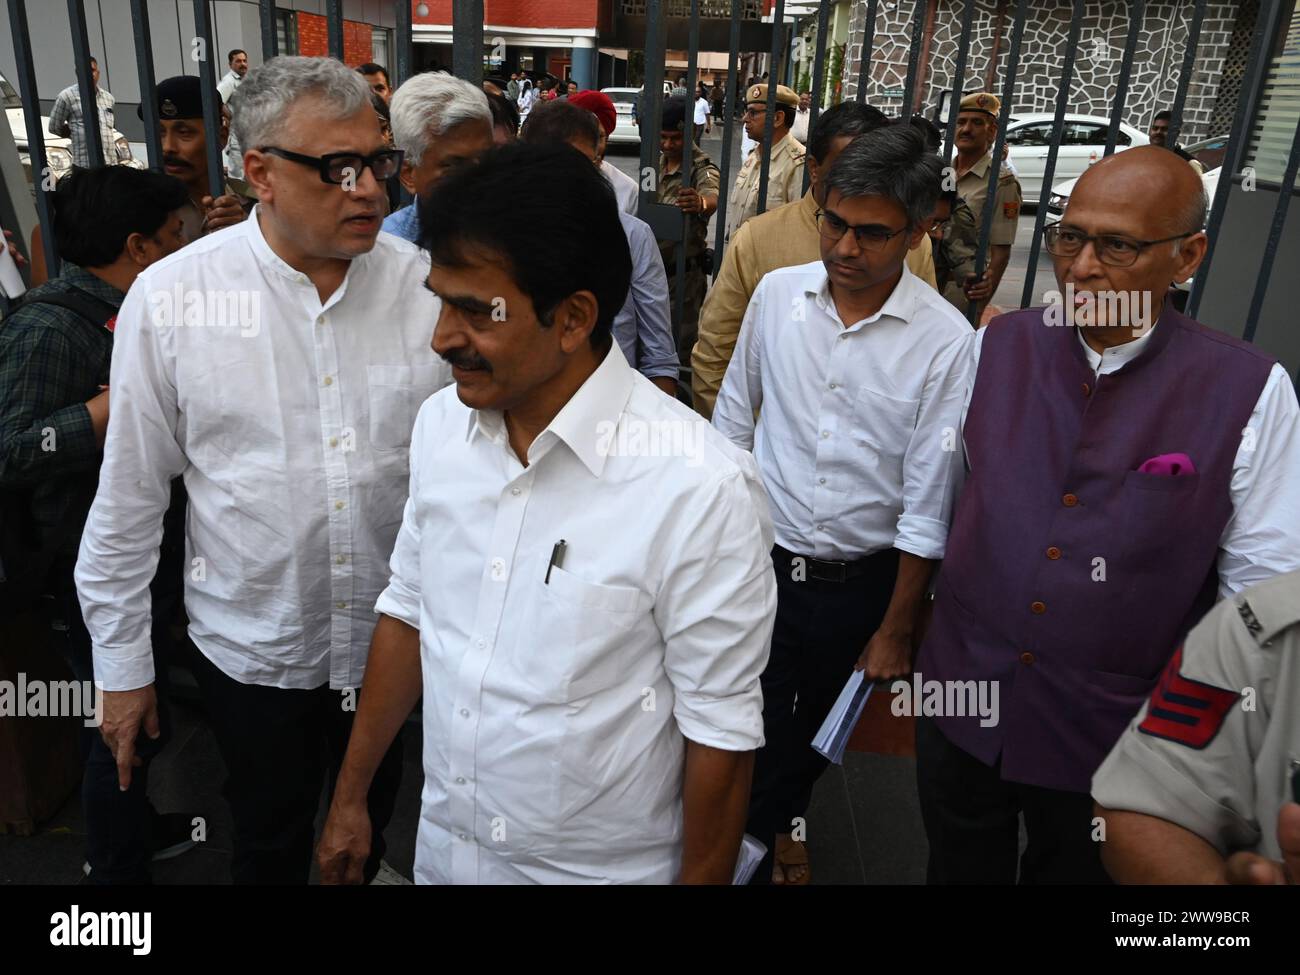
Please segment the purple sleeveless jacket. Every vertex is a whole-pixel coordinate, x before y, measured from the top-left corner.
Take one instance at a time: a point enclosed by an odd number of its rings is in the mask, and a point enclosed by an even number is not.
[[[999,722],[983,728],[979,717],[937,716],[939,727],[952,742],[988,765],[1000,758],[1003,779],[1086,794],[1095,771],[1154,686],[1160,671],[1190,629],[1215,601],[1217,545],[1232,514],[1229,486],[1243,431],[1275,361],[1253,346],[1201,325],[1166,306],[1142,354],[1117,371],[1097,378],[1088,364],[1074,328],[1047,326],[1040,308],[1002,316],[988,324],[963,435],[971,471],[956,510],[936,594],[933,619],[916,666],[924,681],[998,681]],[[1145,460],[1170,452],[1189,455],[1196,473],[1170,477],[1138,471]]]

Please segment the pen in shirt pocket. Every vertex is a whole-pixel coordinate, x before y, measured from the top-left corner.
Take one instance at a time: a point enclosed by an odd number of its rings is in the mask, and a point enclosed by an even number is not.
[[[567,546],[565,540],[561,539],[554,545],[543,583],[549,585],[549,581],[552,568],[557,567],[563,568],[563,561]]]

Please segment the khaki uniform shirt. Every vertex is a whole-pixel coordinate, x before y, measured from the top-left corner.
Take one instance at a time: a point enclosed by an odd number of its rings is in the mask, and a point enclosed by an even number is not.
[[[207,232],[204,213],[194,200],[188,199],[180,209],[184,236],[187,243],[197,240]],[[256,197],[248,184],[241,179],[227,178],[221,195],[235,195],[243,202],[245,213],[257,202]]]
[[[693,188],[702,195],[718,195],[720,186],[720,170],[698,146],[693,146],[691,181]],[[685,231],[686,255],[688,261],[702,258],[707,250],[707,235],[709,218],[700,213],[687,215]],[[660,204],[675,205],[682,186],[682,169],[669,173],[664,171],[665,160],[660,156],[660,176],[657,198]],[[661,241],[659,246],[670,276],[675,272],[676,244],[671,241]]]
[[[817,204],[810,190],[798,201],[764,213],[740,229],[726,248],[721,269],[706,298],[700,315],[698,339],[691,354],[692,382],[695,409],[706,418],[711,418],[716,398],[733,352],[747,306],[762,277],[770,270],[809,263],[820,259],[820,238],[815,219]],[[929,236],[907,253],[906,264],[915,275],[934,288],[936,281]]]
[[[961,214],[961,206],[954,210],[953,219],[945,235],[943,246],[945,257],[941,259],[949,271],[941,287],[945,298],[965,314],[969,305],[962,288],[966,275],[974,273],[987,190],[988,169],[992,162],[991,151],[958,179],[956,188],[960,199],[968,211]],[[990,247],[1001,245],[1010,246],[1014,244],[1022,199],[1021,188],[1015,176],[1003,168],[999,176],[994,204],[996,208],[992,222],[989,243]]]
[[[1290,779],[1300,764],[1300,571],[1273,578],[1220,602],[1188,636],[1182,649],[1174,656],[1149,699],[1093,778],[1093,797],[1104,807],[1141,813],[1175,823],[1202,837],[1225,855],[1244,850],[1281,860],[1276,828],[1280,807],[1294,800]]]
[[[799,199],[803,191],[805,149],[790,133],[772,148],[765,210],[769,211]],[[739,228],[748,220],[757,215],[762,165],[762,144],[752,150],[742,166],[727,205],[726,241],[730,242]]]

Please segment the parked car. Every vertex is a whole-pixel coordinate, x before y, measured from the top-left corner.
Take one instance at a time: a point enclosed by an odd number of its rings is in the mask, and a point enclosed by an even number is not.
[[[1212,200],[1217,187],[1219,172],[1226,150],[1228,136],[1218,136],[1183,147],[1185,151],[1205,167],[1202,179],[1208,199]],[[1049,221],[1053,219],[1059,220],[1063,214],[1078,177],[1078,176],[1053,185],[1047,204]]]
[[[28,183],[32,182],[31,164],[25,115],[20,96],[4,77],[0,75],[0,95],[3,99],[9,125]],[[56,181],[68,173],[73,165],[70,138],[51,135],[49,131],[49,116],[42,116],[41,121],[47,164]],[[145,164],[134,156],[131,145],[122,133],[114,129],[112,134],[120,165],[126,165],[140,169],[145,168]]]
[[[1006,140],[1009,150],[1009,159],[1016,171],[1022,190],[1024,202],[1029,206],[1037,206],[1053,131],[1054,115],[1046,113],[1012,115],[1008,122]],[[1054,178],[1075,179],[1092,163],[1104,154],[1110,122],[1105,116],[1065,115],[1061,143],[1057,154]],[[1146,134],[1126,123],[1121,123],[1117,140],[1117,151],[1136,145],[1148,144]]]
[[[617,115],[614,132],[608,137],[608,142],[613,145],[640,145],[640,134],[634,113],[635,104],[641,93],[641,88],[611,87],[601,90],[613,101]]]

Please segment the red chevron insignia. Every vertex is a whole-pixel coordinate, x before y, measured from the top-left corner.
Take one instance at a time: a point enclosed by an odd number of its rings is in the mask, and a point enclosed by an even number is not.
[[[1181,646],[1166,666],[1150,698],[1147,715],[1138,728],[1142,733],[1176,742],[1195,749],[1203,749],[1213,740],[1229,711],[1240,698],[1241,693],[1184,678],[1181,674],[1183,648]]]

